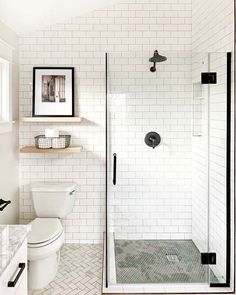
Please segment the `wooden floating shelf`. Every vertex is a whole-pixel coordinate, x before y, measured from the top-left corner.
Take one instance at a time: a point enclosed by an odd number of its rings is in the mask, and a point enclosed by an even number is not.
[[[48,153],[52,154],[63,153],[80,153],[82,150],[83,149],[82,146],[72,146],[67,148],[59,149],[54,148],[42,149],[37,148],[34,146],[25,146],[21,148],[20,149],[20,153]]]
[[[53,123],[80,123],[82,121],[82,117],[25,117],[21,118],[22,123],[23,122],[42,123],[46,122]]]

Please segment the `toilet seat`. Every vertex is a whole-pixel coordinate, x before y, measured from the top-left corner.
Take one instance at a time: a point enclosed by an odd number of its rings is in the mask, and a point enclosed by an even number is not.
[[[62,235],[63,231],[63,229],[61,223],[58,218],[37,218],[31,222],[32,229],[29,235],[28,240],[28,247],[31,248],[37,248],[46,246],[52,243],[56,240]]]
[[[61,247],[64,241],[64,231],[61,224],[60,220],[57,218],[37,218],[31,222],[32,229],[29,235],[28,240],[28,260],[33,261],[37,260],[44,259],[56,253]]]

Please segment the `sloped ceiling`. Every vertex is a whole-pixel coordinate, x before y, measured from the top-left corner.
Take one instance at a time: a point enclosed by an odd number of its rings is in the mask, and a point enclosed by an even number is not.
[[[8,26],[14,31],[19,34],[22,34],[36,30],[55,23],[64,21],[91,11],[105,7],[111,5],[115,3],[120,2],[119,0],[0,0],[0,20]]]

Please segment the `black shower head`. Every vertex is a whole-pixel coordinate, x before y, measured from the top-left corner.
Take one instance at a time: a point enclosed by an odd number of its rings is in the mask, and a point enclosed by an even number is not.
[[[156,49],[154,52],[153,58],[152,56],[149,60],[151,62],[157,62],[155,63],[159,62],[162,62],[167,60],[167,57],[160,55]]]
[[[156,49],[154,52],[154,53],[153,57],[149,58],[149,61],[152,62],[153,62],[153,66],[150,68],[151,72],[155,72],[156,70],[156,63],[158,62],[162,62],[167,60],[167,57],[160,55]]]

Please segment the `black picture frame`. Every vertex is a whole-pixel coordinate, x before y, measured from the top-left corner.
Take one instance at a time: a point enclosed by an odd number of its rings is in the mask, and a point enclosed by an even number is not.
[[[32,107],[32,117],[74,117],[74,67],[33,67],[33,88]],[[58,114],[54,115],[55,114],[48,114],[44,115],[44,114],[41,115],[36,113],[36,108],[35,110],[36,104],[35,102],[36,98],[36,87],[37,89],[36,80],[36,71],[39,70],[70,70],[71,72],[71,102],[72,100],[71,109],[71,114],[67,115],[61,114],[62,115]]]

